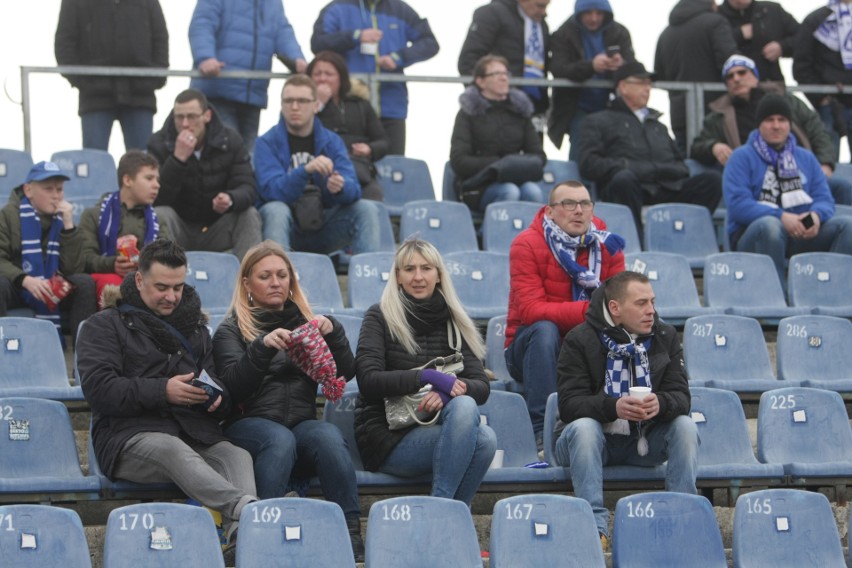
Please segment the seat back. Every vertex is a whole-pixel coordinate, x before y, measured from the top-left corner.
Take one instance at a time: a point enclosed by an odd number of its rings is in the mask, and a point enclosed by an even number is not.
[[[377,501],[370,508],[366,541],[366,566],[392,566],[396,568],[432,568],[436,566],[478,567],[482,565],[478,540],[470,510],[463,502],[449,499],[427,496],[403,496]]]
[[[179,503],[153,503],[134,504],[114,509],[110,512],[107,522],[104,544],[104,567],[156,566],[166,568],[183,568],[187,566],[203,566],[207,568],[224,568],[224,562],[216,527],[209,511],[202,507]]]
[[[444,256],[446,267],[461,302],[468,314],[474,319],[487,319],[507,312],[509,295],[509,259],[508,254],[484,251],[464,251],[449,253]]]
[[[16,504],[0,506],[0,565],[10,567],[43,568],[54,568],[62,566],[86,568],[91,568],[91,559],[85,533],[79,515],[73,510],[49,506]]]
[[[492,515],[489,552],[489,567],[494,568],[525,566],[546,566],[550,568],[580,568],[605,566],[605,561],[591,507],[587,501],[574,497],[551,494],[529,494],[509,497],[495,503]]]
[[[240,517],[240,526],[236,560],[237,566],[271,566],[300,568],[305,566],[356,567],[343,512],[338,504],[314,499],[292,498],[277,498],[253,502],[243,508]]]
[[[690,389],[691,395],[691,416],[697,426],[701,443],[699,450],[699,465],[740,464],[757,464],[752,447],[751,440],[742,404],[737,394],[733,391],[710,388],[694,387]]]
[[[99,206],[102,200],[103,195],[88,194],[88,195],[69,196],[66,198],[72,206],[72,214],[75,226],[79,226],[81,217],[84,210],[92,207]]]
[[[217,313],[212,313],[208,315],[208,320],[207,327],[211,337],[214,335],[218,327],[222,322],[226,316],[226,312],[219,312]]]
[[[486,330],[486,349],[485,366],[493,372],[497,379],[505,381],[511,379],[506,363],[504,351],[504,347],[506,326],[506,315],[492,317],[488,322]]]
[[[342,311],[344,307],[342,296],[333,264],[328,256],[323,254],[303,252],[289,252],[288,255],[296,271],[296,277],[309,302],[312,309],[315,313],[332,313]]]
[[[829,306],[848,306],[852,314],[852,298],[849,294],[849,284],[852,280],[852,256],[847,254],[823,252],[795,254],[789,261],[788,270],[788,294],[790,306],[822,307]]]
[[[644,223],[644,250],[681,254],[686,257],[693,268],[702,267],[704,258],[719,251],[711,214],[706,208],[696,205],[671,203],[649,206]]]
[[[359,338],[361,325],[364,319],[360,316],[345,314],[335,314],[333,317],[341,323],[344,329],[346,337],[353,355],[355,355]]]
[[[444,165],[442,180],[442,201],[455,202],[459,202],[459,199],[456,193],[455,186],[455,174],[452,168],[449,160],[447,160]]]
[[[392,216],[399,216],[404,205],[409,201],[424,200],[435,200],[435,195],[430,172],[427,163],[423,160],[397,155],[387,155],[375,163],[378,174],[378,178],[384,193],[384,204]]]
[[[543,435],[544,455],[545,461],[552,465],[566,465],[557,463],[555,452],[556,443],[558,439],[558,435],[555,431],[557,423],[560,419],[558,405],[558,393],[554,392],[548,396],[546,403],[543,431]]]
[[[735,252],[711,254],[705,259],[703,276],[704,298],[706,306],[721,307],[743,306],[748,307],[787,307],[784,295],[774,264],[769,256],[755,253]]]
[[[33,164],[33,159],[29,152],[19,150],[2,148],[0,151],[0,206],[5,205],[12,190],[23,182],[27,175]]]
[[[497,449],[504,450],[503,467],[522,467],[527,464],[538,461],[534,434],[524,398],[516,393],[492,390],[486,403],[478,408],[482,422],[493,429],[497,438]]]
[[[240,262],[234,254],[224,252],[187,251],[187,268],[186,283],[192,285],[200,297],[202,308],[210,313],[224,313],[230,305],[239,270]]]
[[[119,187],[115,162],[110,152],[94,149],[82,149],[55,152],[51,158],[71,179],[64,183],[66,199],[75,199],[85,196],[93,196],[98,197],[106,193],[116,191]]]
[[[444,255],[452,252],[470,250],[478,250],[478,244],[470,211],[466,205],[457,202],[420,200],[406,203],[403,208],[400,220],[400,239],[403,240],[415,234],[420,238],[433,244]]]
[[[394,252],[372,252],[352,255],[348,268],[347,291],[350,307],[361,312],[365,311],[371,306],[379,301],[389,279],[394,278],[393,264],[394,260]]]
[[[488,204],[485,210],[482,226],[482,241],[484,250],[501,253],[508,253],[512,242],[517,235],[528,227],[543,204],[537,203],[514,201],[501,201]]]
[[[758,566],[846,566],[834,514],[827,498],[821,493],[792,489],[767,489],[744,494],[737,499],[734,515],[732,552],[734,565],[743,567]]]
[[[852,433],[843,400],[838,393],[826,390],[800,387],[789,387],[764,392],[760,399],[758,413],[757,449],[759,462],[768,463],[788,464],[795,463],[852,462]]]
[[[628,270],[632,270],[645,274],[652,283],[656,297],[656,304],[657,309],[696,308],[701,306],[692,271],[686,258],[682,255],[670,253],[652,252],[640,252],[626,255],[625,266]]]
[[[69,384],[64,354],[55,325],[47,320],[22,317],[2,317],[0,321],[0,388],[42,386],[68,388]]]
[[[543,196],[547,197],[556,183],[562,182],[568,180],[581,181],[579,166],[575,161],[570,161],[552,159],[548,159],[544,166],[543,178],[537,182],[541,188]]]
[[[355,438],[354,431],[354,419],[355,409],[359,392],[357,391],[346,391],[337,402],[333,402],[326,400],[324,407],[322,418],[325,421],[333,424],[338,427],[347,443],[348,448],[351,460],[356,471],[363,471],[364,467]]]
[[[685,323],[683,334],[683,349],[686,368],[690,379],[697,381],[743,379],[774,379],[768,348],[760,325],[757,320],[741,316],[720,314],[691,317]]]
[[[825,381],[844,379],[852,379],[852,371],[847,362],[847,351],[852,343],[852,323],[848,319],[830,316],[812,315],[786,317],[779,322],[777,340],[777,363],[779,378],[792,381],[814,380]]]
[[[718,524],[710,502],[702,496],[671,492],[654,492],[638,494],[622,498],[617,502],[613,532],[613,568],[661,566],[715,567],[727,568],[727,561]]]
[[[642,249],[641,242],[634,218],[630,208],[625,205],[598,201],[594,206],[594,215],[604,221],[607,227],[607,231],[615,233],[624,238],[625,242],[624,254],[633,253],[639,253]]]

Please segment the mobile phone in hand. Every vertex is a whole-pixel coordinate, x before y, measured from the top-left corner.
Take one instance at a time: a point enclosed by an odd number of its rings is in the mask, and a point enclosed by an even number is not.
[[[613,46],[608,46],[606,49],[606,56],[611,58],[620,53],[620,46],[618,45],[611,45]]]
[[[812,212],[807,215],[807,216],[803,217],[801,221],[803,226],[807,229],[809,229],[813,227],[815,223],[813,216],[815,214]]]

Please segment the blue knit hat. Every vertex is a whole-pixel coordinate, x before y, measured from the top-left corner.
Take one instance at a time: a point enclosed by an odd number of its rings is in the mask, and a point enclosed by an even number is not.
[[[723,65],[721,77],[723,82],[726,81],[729,71],[734,67],[747,67],[755,76],[758,80],[760,78],[759,73],[754,60],[746,56],[738,54],[734,54],[729,57]]]

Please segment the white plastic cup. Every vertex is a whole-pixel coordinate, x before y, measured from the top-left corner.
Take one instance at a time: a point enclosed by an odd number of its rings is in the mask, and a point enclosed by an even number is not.
[[[496,449],[495,453],[491,463],[488,469],[498,469],[503,467],[504,455],[504,450],[500,449]]]
[[[651,393],[651,388],[642,386],[634,386],[629,388],[629,396],[643,401],[645,397]]]
[[[378,47],[377,43],[372,43],[364,42],[360,44],[360,50],[361,54],[367,55],[371,55],[375,56],[378,52]]]

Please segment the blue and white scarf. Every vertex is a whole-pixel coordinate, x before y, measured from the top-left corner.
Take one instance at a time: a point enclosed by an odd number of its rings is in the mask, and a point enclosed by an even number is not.
[[[116,246],[121,218],[121,209],[120,192],[116,191],[102,202],[99,219],[98,234],[99,248],[103,256],[116,256]],[[143,246],[155,241],[159,233],[158,219],[153,207],[149,204],[145,208],[145,233]]]
[[[758,201],[766,205],[778,208],[787,209],[812,203],[813,199],[805,190],[794,153],[797,142],[795,136],[791,133],[780,152],[768,145],[761,135],[754,136],[753,146],[761,159],[769,166],[766,171]]]
[[[524,78],[530,78],[541,79],[545,78],[545,54],[543,32],[541,23],[529,18],[520,7],[518,9],[525,22],[525,29]],[[529,85],[521,88],[534,101],[542,99],[542,87],[534,86]]]
[[[828,5],[832,12],[813,33],[814,37],[832,51],[839,52],[843,63],[846,69],[852,69],[852,13],[849,5],[845,4],[839,0],[830,0]]]
[[[60,234],[64,226],[62,214],[58,213],[54,215],[48,234],[47,250],[43,252],[41,243],[42,227],[38,214],[32,206],[28,198],[23,197],[20,203],[19,214],[21,228],[22,268],[27,275],[36,278],[50,279],[59,269],[60,249]],[[21,297],[35,312],[37,318],[51,321],[57,328],[61,339],[63,339],[60,324],[60,317],[58,309],[50,310],[45,303],[37,299],[28,291],[23,288]]]
[[[606,333],[599,330],[598,334],[601,342],[607,350],[607,365],[604,389],[607,396],[618,398],[629,395],[632,380],[632,386],[643,386],[651,388],[651,375],[648,352],[653,338],[649,337],[641,342],[632,341],[625,344],[619,344]],[[645,428],[643,422],[637,424],[639,435],[637,442],[637,451],[640,456],[648,455],[648,444],[645,434]],[[629,434],[629,424],[620,418],[609,428],[604,429],[612,433]],[[618,422],[624,425],[619,429]]]
[[[545,239],[555,259],[571,278],[573,285],[573,301],[588,300],[594,290],[600,286],[600,278],[602,263],[602,255],[601,244],[605,246],[612,256],[625,247],[625,240],[617,234],[598,230],[592,220],[588,233],[575,237],[568,234],[564,231],[549,217],[543,216],[543,227]],[[584,247],[589,248],[588,268],[581,266],[576,260],[578,249]]]

